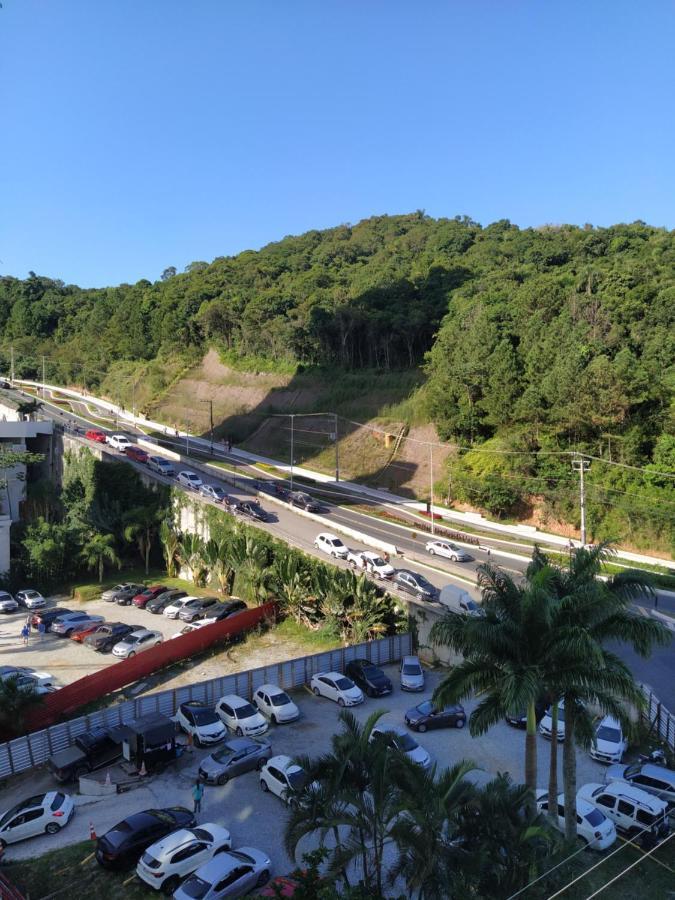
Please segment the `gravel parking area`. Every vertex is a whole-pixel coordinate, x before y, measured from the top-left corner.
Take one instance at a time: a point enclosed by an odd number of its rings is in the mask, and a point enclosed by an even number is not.
[[[118,661],[109,653],[99,653],[75,641],[47,633],[41,642],[38,632],[32,629],[28,645],[24,647],[20,634],[21,628],[30,612],[21,608],[15,613],[4,615],[0,620],[0,665],[16,665],[49,672],[59,685],[65,685]],[[179,620],[172,620],[162,615],[155,615],[133,606],[122,606],[100,600],[89,601],[85,603],[73,600],[66,596],[55,596],[48,599],[48,607],[62,606],[72,610],[103,616],[107,621],[125,623],[160,631],[166,639],[181,630],[185,624]]]
[[[11,846],[7,850],[7,859],[27,859],[60,845],[72,844],[88,838],[90,821],[99,835],[129,814],[149,807],[182,804],[191,808],[190,790],[195,778],[200,760],[211,751],[195,749],[164,774],[150,778],[142,787],[121,795],[102,798],[76,796],[77,814],[64,832],[56,837],[45,836]],[[286,872],[292,865],[283,848],[282,833],[287,811],[280,800],[260,790],[258,773],[252,772],[233,779],[223,787],[207,786],[199,820],[219,822],[231,831],[235,845],[252,845],[266,851],[272,859],[275,874]],[[477,783],[487,781],[498,772],[509,771],[516,781],[523,779],[524,732],[502,723],[479,738],[472,738],[468,728],[433,731],[418,736],[418,742],[428,750],[440,768],[462,759],[472,760],[480,770],[472,775]],[[331,736],[337,730],[339,707],[329,700],[316,698],[305,689],[293,693],[301,712],[300,720],[285,726],[272,726],[266,735],[276,753],[317,755],[329,749]],[[375,709],[385,709],[389,720],[403,725],[404,711],[428,697],[443,673],[427,672],[427,690],[422,694],[403,693],[398,686],[398,674],[395,665],[385,668],[395,685],[393,694],[381,700],[366,699],[365,703],[351,710],[363,722]],[[55,788],[48,771],[39,770],[16,778],[5,785],[2,807],[7,808],[30,794]],[[604,769],[586,754],[578,752],[578,784],[602,780]],[[540,784],[547,785],[550,743],[538,737]],[[470,702],[465,705],[468,713],[474,705]]]

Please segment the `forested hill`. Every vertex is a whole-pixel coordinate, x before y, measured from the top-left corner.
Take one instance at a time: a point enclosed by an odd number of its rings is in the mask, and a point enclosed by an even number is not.
[[[13,343],[19,371],[39,373],[39,354],[49,355],[51,377],[97,385],[114,360],[141,361],[216,345],[229,358],[256,358],[266,364],[397,369],[427,364],[428,382],[423,395],[442,436],[473,444],[488,440],[539,448],[579,446],[637,465],[653,462],[675,470],[671,405],[675,351],[675,233],[638,223],[605,228],[554,226],[523,230],[503,220],[483,228],[468,218],[436,219],[417,213],[403,216],[386,216],[284,239],[263,249],[191,264],[182,275],[168,269],[160,279],[90,291],[32,274],[28,279],[0,278],[0,341],[7,370],[7,348]]]

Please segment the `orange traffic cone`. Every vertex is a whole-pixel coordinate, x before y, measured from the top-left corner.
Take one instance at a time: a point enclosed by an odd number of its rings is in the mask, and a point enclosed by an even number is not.
[[[143,761],[139,771],[139,775],[142,777],[146,777],[147,775],[147,771],[144,759]]]
[[[96,841],[97,837],[95,829],[93,824],[90,820],[89,827],[90,825],[90,838],[92,841]]]

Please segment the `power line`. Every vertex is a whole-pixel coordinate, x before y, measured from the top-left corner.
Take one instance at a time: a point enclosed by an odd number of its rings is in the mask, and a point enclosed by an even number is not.
[[[644,861],[644,859],[651,856],[655,851],[661,847],[675,836],[675,832],[672,832],[668,837],[648,851],[644,853],[644,855],[636,860],[615,876],[586,898],[586,900],[592,900],[592,898],[596,897],[612,884],[624,876],[629,871]]]
[[[650,475],[668,478],[675,479],[675,474],[658,471],[609,460],[598,457],[585,453],[581,454],[591,460],[614,466],[640,472],[644,475]]]

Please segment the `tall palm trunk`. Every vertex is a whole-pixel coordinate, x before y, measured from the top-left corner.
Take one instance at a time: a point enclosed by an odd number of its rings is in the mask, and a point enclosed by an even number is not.
[[[558,725],[558,698],[553,698],[551,705],[551,740],[550,761],[548,791],[548,814],[551,819],[557,823],[557,808],[558,804],[557,800],[558,790],[558,743],[557,739]]]
[[[537,729],[535,703],[532,701],[527,704],[527,718],[525,752],[525,785],[534,792],[537,785]]]
[[[576,756],[575,733],[575,711],[573,702],[565,703],[565,736],[563,748],[563,770],[565,822],[565,838],[570,842],[575,841],[577,836],[576,809]]]

